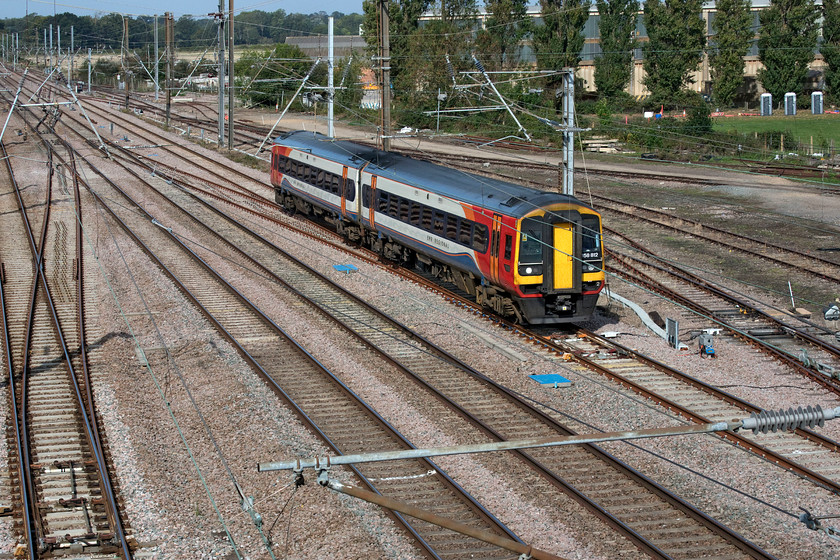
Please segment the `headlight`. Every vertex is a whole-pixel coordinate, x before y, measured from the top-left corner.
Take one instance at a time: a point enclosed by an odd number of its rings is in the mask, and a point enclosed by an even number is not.
[[[519,265],[518,270],[520,276],[538,276],[543,274],[543,264],[533,264],[527,265]]]

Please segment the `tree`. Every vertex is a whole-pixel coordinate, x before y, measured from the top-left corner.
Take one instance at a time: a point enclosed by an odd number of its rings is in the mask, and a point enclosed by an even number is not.
[[[694,81],[691,74],[697,70],[701,61],[705,44],[705,23],[701,16],[702,0],[647,0],[644,9],[644,18],[649,40],[643,48],[644,54],[645,84],[649,91],[654,102],[661,103],[673,101],[684,86]]]
[[[411,100],[414,107],[431,106],[436,97],[438,88],[446,90],[452,82],[449,72],[464,68],[473,69],[471,54],[473,50],[476,7],[475,0],[450,0],[438,9],[442,19],[427,22],[425,26],[414,31],[408,38],[404,53],[397,61],[402,64],[402,70],[395,79],[395,98],[406,97]],[[447,55],[452,65],[451,69],[447,63]]]
[[[532,42],[539,68],[545,70],[559,70],[566,67],[577,67],[584,42],[583,28],[588,19],[590,0],[540,0],[543,24],[534,27]],[[557,74],[546,79],[546,93],[553,96],[556,108],[562,102],[562,95],[555,95],[561,84],[561,77]]]
[[[527,0],[485,0],[485,6],[488,13],[485,28],[479,32],[476,41],[478,49],[481,53],[487,67],[492,70],[512,68],[517,65],[519,45],[522,39],[529,30],[530,21],[527,16]]]
[[[273,48],[261,51],[247,51],[235,59],[235,76],[244,86],[241,91],[253,102],[259,104],[273,105],[279,103],[285,93],[292,94],[300,85],[300,80],[311,69],[312,63],[297,46],[280,43]]]
[[[599,32],[602,54],[594,60],[595,68],[594,79],[599,95],[603,98],[611,98],[623,91],[630,81],[632,74],[632,65],[633,51],[637,44],[634,34],[639,6],[638,0],[596,0],[599,14]]]
[[[542,11],[543,25],[536,25],[533,32],[533,45],[536,55],[538,66],[542,69],[558,69],[566,67],[576,67],[580,61],[580,55],[584,42],[583,28],[588,19],[590,0],[540,0]]]
[[[401,74],[410,65],[412,58],[409,49],[409,42],[418,29],[420,15],[428,9],[431,4],[431,0],[392,0],[389,4],[389,47],[391,58],[391,80],[398,83],[401,79]],[[369,54],[374,55],[378,54],[380,20],[379,15],[379,0],[363,0],[364,18],[362,24],[363,35],[368,46]]]
[[[840,100],[840,0],[823,0],[823,42],[819,49],[828,67],[824,70],[826,97],[836,102]]]
[[[758,78],[765,90],[779,100],[788,92],[799,92],[803,90],[810,63],[814,58],[818,30],[817,21],[819,14],[813,0],[771,0],[770,7],[760,13],[761,31],[758,41],[759,59],[764,67],[758,71]]]
[[[717,0],[716,5],[717,10],[713,24],[715,32],[709,52],[709,61],[711,69],[712,89],[715,100],[726,107],[732,104],[743,82],[745,62],[743,58],[747,53],[753,38],[751,30],[752,20],[749,0]]]

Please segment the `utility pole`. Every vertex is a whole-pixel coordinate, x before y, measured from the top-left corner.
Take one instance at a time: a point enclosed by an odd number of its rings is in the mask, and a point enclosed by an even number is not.
[[[155,101],[158,101],[159,91],[159,69],[158,36],[158,17],[156,13],[154,16],[154,49],[155,63],[154,70],[155,92]]]
[[[562,135],[563,147],[563,160],[562,193],[567,195],[574,196],[574,137],[575,131],[574,84],[575,68],[564,68],[562,74],[563,92],[564,96],[563,101],[563,131]]]
[[[125,109],[129,109],[129,86],[130,82],[128,70],[126,63],[126,59],[128,55],[128,20],[127,16],[123,16],[123,40],[121,58],[121,63],[124,76],[125,98]]]
[[[385,152],[390,150],[391,123],[390,106],[390,75],[389,32],[390,19],[389,14],[389,0],[379,0],[380,14],[380,47],[381,91],[381,132],[382,148]]]
[[[334,86],[334,18],[329,15],[328,22],[328,110],[328,137],[335,138],[334,123],[334,95],[335,91]]]
[[[49,67],[51,71],[53,64],[53,51],[52,53],[53,45],[53,25],[49,23]],[[45,42],[45,49],[47,48],[46,41]]]
[[[92,62],[92,48],[88,48],[88,72],[87,89],[87,93],[90,94],[91,92],[91,84]]]
[[[74,53],[75,55],[74,46],[74,26],[71,26],[71,37],[70,58],[70,62],[69,75],[68,79],[71,83],[72,88],[73,75],[74,71]]]
[[[218,39],[218,86],[219,92],[218,105],[218,147],[221,148],[224,143],[224,133],[225,129],[224,118],[224,105],[225,97],[224,93],[225,75],[225,65],[224,61],[225,45],[224,23],[225,19],[224,0],[219,0],[219,12],[214,14],[207,14],[219,18]]]
[[[165,28],[166,52],[166,120],[166,125],[169,126],[171,113],[171,89],[173,49],[173,37],[172,12],[165,12],[165,19],[166,23]]]
[[[228,109],[228,149],[233,151],[234,133],[234,96],[235,92],[234,87],[234,0],[229,0],[228,35],[229,66]]]

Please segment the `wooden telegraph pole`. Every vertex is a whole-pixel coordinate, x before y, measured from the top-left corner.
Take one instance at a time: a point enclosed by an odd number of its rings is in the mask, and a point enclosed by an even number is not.
[[[124,77],[125,97],[125,108],[129,109],[129,86],[130,82],[127,64],[128,48],[128,20],[127,16],[123,16],[123,34],[122,55],[121,59]]]
[[[382,149],[386,151],[390,151],[391,122],[390,105],[390,64],[389,41],[389,27],[390,23],[389,10],[389,0],[380,0],[379,6],[380,10],[380,71],[381,103],[381,131]]]

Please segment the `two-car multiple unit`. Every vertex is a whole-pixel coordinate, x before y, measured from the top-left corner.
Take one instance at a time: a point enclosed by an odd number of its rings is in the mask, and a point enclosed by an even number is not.
[[[362,243],[386,258],[422,270],[469,293],[477,302],[506,317],[535,324],[559,323],[590,317],[604,282],[600,214],[572,196],[545,192],[444,167],[346,141],[337,141],[313,132],[295,131],[276,138],[272,150],[271,177],[277,203],[292,211],[297,211],[333,224],[338,232],[351,241]]]

